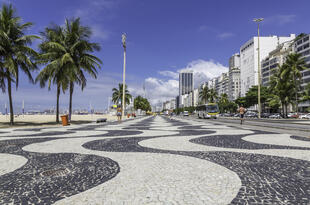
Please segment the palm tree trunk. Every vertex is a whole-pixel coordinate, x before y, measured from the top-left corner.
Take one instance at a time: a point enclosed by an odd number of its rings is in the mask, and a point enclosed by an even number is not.
[[[56,123],[59,123],[59,103],[60,89],[60,85],[57,85],[57,97],[56,112]]]
[[[295,101],[296,109],[296,113],[298,113],[298,95],[297,84],[296,79],[294,74],[295,91]]]
[[[70,82],[70,91],[69,106],[69,117],[68,115],[69,121],[71,121],[72,109],[72,99],[74,87],[74,83],[72,82]]]
[[[14,125],[14,119],[13,104],[12,99],[11,84],[11,80],[9,76],[8,78],[8,93],[9,97],[10,111],[10,125]]]
[[[284,119],[285,117],[285,112],[284,103],[282,103],[282,113]]]

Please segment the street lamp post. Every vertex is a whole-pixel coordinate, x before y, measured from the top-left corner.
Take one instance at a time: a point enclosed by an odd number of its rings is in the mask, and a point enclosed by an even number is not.
[[[124,50],[124,56],[123,71],[123,88],[122,92],[123,90],[122,97],[122,119],[124,119],[125,107],[125,89],[126,91],[125,79],[126,63],[126,34],[122,34],[122,43]]]
[[[265,19],[262,18],[256,18],[252,20],[257,23],[258,27],[258,32],[257,30],[258,34],[258,118],[261,118],[261,103],[260,96],[261,98],[260,94],[261,76],[260,59],[260,55],[259,38],[259,23]]]

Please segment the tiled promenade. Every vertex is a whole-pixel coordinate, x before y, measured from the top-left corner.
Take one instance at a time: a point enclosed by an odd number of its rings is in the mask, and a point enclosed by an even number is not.
[[[171,119],[158,116],[126,121],[122,123],[92,124],[69,127],[22,129],[0,129],[0,204],[131,204],[195,204],[310,204],[310,142],[308,138],[268,132],[261,130],[252,130],[226,126],[215,121],[198,121],[191,119]]]

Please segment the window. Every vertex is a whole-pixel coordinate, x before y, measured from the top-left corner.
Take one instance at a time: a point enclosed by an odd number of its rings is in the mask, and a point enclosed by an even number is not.
[[[300,40],[298,42],[297,40],[297,45],[299,45],[304,41]]]
[[[304,38],[303,41],[304,42],[308,41],[309,40],[309,36],[308,36]]]
[[[306,62],[310,61],[310,55],[309,57],[307,57],[303,60]]]
[[[262,73],[269,71],[269,67],[262,69]]]
[[[306,55],[310,54],[310,50],[306,50],[308,51],[303,51],[305,52],[301,53],[302,56],[306,56]]]
[[[310,75],[310,71],[307,71],[303,72],[302,76],[304,77],[305,76],[309,76]]]
[[[270,66],[270,69],[275,68],[279,65],[278,64],[274,64]]]
[[[309,83],[310,82],[310,78],[306,78],[308,79],[303,79],[303,83]]]
[[[269,76],[269,72],[263,74],[263,78],[267,76]]]

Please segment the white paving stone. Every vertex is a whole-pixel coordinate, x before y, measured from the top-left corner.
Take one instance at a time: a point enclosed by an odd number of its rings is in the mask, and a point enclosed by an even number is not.
[[[21,156],[17,155],[8,154],[4,154],[0,153],[0,175],[2,175],[13,171],[21,167],[26,164],[28,160],[25,158]]]
[[[216,134],[203,135],[199,136],[183,136],[171,137],[155,138],[144,140],[139,142],[139,145],[150,148],[165,150],[184,151],[221,151],[238,152],[245,153],[260,154],[274,156],[284,157],[288,157],[296,159],[306,160],[310,161],[310,150],[298,150],[290,149],[292,150],[284,149],[261,149],[257,150],[243,149],[228,148],[209,146],[197,144],[189,142],[192,139],[198,138],[204,136],[220,135],[224,134],[229,135],[240,134],[250,134],[254,132],[247,130],[238,130],[232,129],[230,130],[217,130]]]
[[[146,153],[125,153],[94,151],[85,149],[80,146],[86,142],[103,138],[78,138],[76,139],[63,139],[50,141],[42,143],[31,144],[23,148],[25,151],[55,153],[70,153],[93,154],[111,158],[119,163],[121,170],[119,174],[108,182],[79,194],[57,202],[56,204],[124,204],[142,204],[157,203],[161,202],[165,204],[173,203],[186,204],[227,204],[236,196],[241,185],[239,177],[233,172],[221,166],[211,162],[190,157],[166,154]]]
[[[297,140],[290,138],[290,135],[286,134],[271,134],[265,135],[259,134],[257,135],[253,135],[247,136],[243,138],[242,139],[246,141],[263,144],[278,145],[296,147],[306,147],[310,148],[310,141],[305,141]]]

